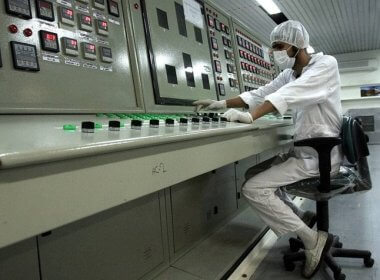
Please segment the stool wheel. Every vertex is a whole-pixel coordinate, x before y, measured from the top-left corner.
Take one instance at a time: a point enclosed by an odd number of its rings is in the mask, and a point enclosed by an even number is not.
[[[370,258],[365,258],[364,261],[364,265],[369,268],[372,267],[373,267],[374,263],[374,259],[369,257]]]
[[[288,271],[292,271],[294,270],[296,266],[294,262],[287,260],[284,258],[283,262],[284,261],[285,270]]]
[[[297,252],[301,249],[298,239],[296,239],[290,238],[289,241],[290,250],[295,253],[296,252]]]
[[[346,275],[342,273],[335,273],[334,276],[334,280],[345,280],[346,279]]]

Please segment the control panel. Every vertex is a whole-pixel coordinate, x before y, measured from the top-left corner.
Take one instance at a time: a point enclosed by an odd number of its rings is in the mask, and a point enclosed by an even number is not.
[[[235,41],[235,52],[237,68],[239,74],[241,90],[244,91],[248,91],[256,89],[268,83],[274,79],[275,75],[274,65],[270,58],[268,48],[255,39],[246,28],[234,21],[233,24],[233,29]]]
[[[0,29],[0,97],[0,113],[21,113],[25,112],[40,113],[78,113],[106,111],[111,112],[116,111],[141,110],[141,98],[136,95],[135,83],[137,74],[132,74],[132,66],[130,62],[129,45],[127,33],[129,28],[128,19],[125,24],[123,9],[120,0],[0,0],[4,2],[0,7],[0,13],[3,28]]]
[[[150,69],[152,77],[154,97],[156,105],[166,105],[191,106],[194,100],[203,99],[217,99],[212,63],[211,65],[209,42],[207,32],[207,26],[205,21],[203,4],[195,0],[168,0],[162,1],[146,0],[141,1],[147,48],[148,48]]]
[[[235,56],[233,48],[232,28],[230,24],[229,17],[214,7],[208,4],[205,4],[205,11],[208,33],[210,39],[211,53],[212,58],[217,91],[220,100],[234,97],[240,93],[239,85],[235,63]]]

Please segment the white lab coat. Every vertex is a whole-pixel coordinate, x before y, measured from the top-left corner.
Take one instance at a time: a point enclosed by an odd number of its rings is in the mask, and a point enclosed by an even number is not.
[[[320,53],[313,55],[308,65],[304,68],[300,77],[296,79],[292,69],[286,69],[274,80],[270,83],[254,91],[245,92],[240,95],[244,102],[249,105],[251,111],[266,100],[270,101],[280,114],[284,114],[289,109],[293,109],[294,113],[295,127],[295,131],[294,140],[323,136],[328,137],[335,137],[339,136],[342,122],[342,112],[340,96],[340,78],[336,59],[331,56]],[[312,148],[297,147],[295,149],[296,157],[304,159],[306,167],[311,170],[316,170],[318,167],[317,153]],[[332,153],[332,165],[333,169],[337,170],[342,159],[342,154],[336,146]]]
[[[242,93],[240,96],[251,110],[265,101],[270,101],[280,114],[284,114],[289,108],[294,110],[295,131],[294,140],[324,136],[333,137],[339,137],[342,121],[342,112],[340,96],[340,80],[337,62],[334,57],[319,53],[313,55],[308,65],[304,68],[300,77],[296,78],[292,69],[286,69],[271,83],[256,90]],[[243,193],[250,203],[258,212],[262,219],[280,236],[290,231],[294,231],[305,225],[282,200],[275,193],[279,187],[304,179],[318,175],[318,155],[312,148],[304,147],[294,147],[294,157],[290,157],[287,161],[272,167],[247,181],[243,189]],[[341,148],[335,147],[332,152],[332,170],[337,171],[343,158]]]

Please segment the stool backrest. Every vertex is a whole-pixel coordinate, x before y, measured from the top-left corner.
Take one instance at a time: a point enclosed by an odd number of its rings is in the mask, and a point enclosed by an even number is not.
[[[368,138],[366,134],[365,134],[359,121],[355,118],[348,116],[343,116],[343,122],[341,132],[342,144],[342,148],[343,152],[347,159],[352,165],[359,161],[360,158],[366,157],[369,155],[368,144],[367,146]]]

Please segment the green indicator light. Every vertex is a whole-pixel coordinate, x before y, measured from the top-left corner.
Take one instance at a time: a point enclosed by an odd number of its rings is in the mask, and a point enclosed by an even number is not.
[[[102,124],[100,123],[95,123],[95,128],[97,129],[101,129],[102,128]]]
[[[125,123],[121,122],[120,125],[120,127],[125,127]]]
[[[102,113],[97,113],[96,116],[99,117],[103,117],[106,116]]]
[[[65,124],[67,125],[63,125],[63,129],[66,131],[71,131],[76,130],[76,126],[71,124]]]

